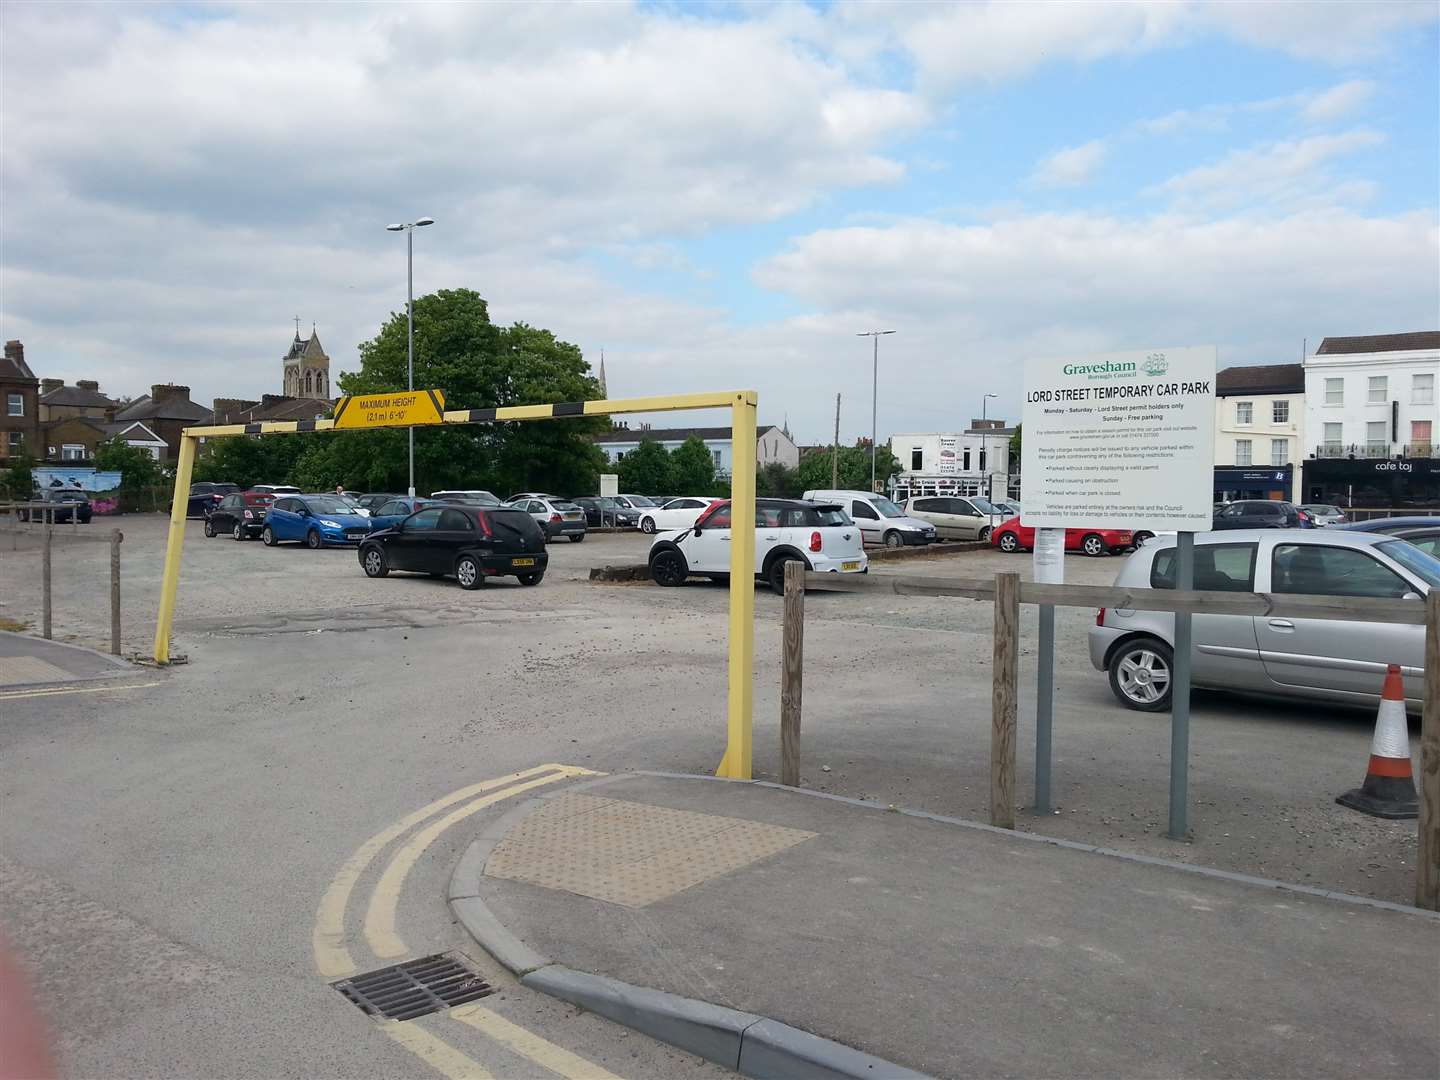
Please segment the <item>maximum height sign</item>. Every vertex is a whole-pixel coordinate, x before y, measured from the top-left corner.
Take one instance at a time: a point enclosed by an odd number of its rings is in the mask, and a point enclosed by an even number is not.
[[[444,422],[444,393],[440,390],[418,390],[342,397],[335,408],[334,429],[356,429],[382,427],[403,427],[440,424]]]
[[[1028,360],[1025,366],[1022,457],[1024,524],[1035,527],[1106,527],[1160,531],[1207,531],[1212,524],[1216,347],[1160,348],[1084,357]]]

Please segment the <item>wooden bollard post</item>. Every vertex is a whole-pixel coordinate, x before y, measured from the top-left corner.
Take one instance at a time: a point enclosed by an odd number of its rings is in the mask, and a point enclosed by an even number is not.
[[[111,653],[117,656],[121,655],[120,556],[120,545],[123,540],[123,533],[118,529],[112,529],[110,536],[110,596],[111,618]]]
[[[1416,907],[1440,911],[1440,590],[1431,589],[1426,600],[1425,682],[1421,732]]]
[[[804,584],[805,565],[797,560],[785,563],[782,677],[781,698],[781,744],[782,756],[781,783],[792,786],[800,786],[800,740],[803,680]]]
[[[53,524],[47,522],[44,529],[42,564],[42,634],[45,639],[52,639],[52,556]]]
[[[993,826],[1015,828],[1015,794],[1017,703],[1019,640],[1019,575],[1014,572],[1002,572],[995,577],[990,795],[990,821]]]

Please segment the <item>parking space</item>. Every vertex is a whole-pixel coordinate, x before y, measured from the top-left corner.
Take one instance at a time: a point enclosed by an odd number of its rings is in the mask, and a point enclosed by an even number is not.
[[[723,745],[727,588],[705,582],[668,590],[645,583],[600,585],[588,581],[591,566],[642,562],[651,539],[635,533],[591,534],[584,543],[552,542],[550,570],[537,589],[502,578],[473,593],[421,575],[366,579],[353,552],[203,538],[199,521],[188,523],[174,649],[191,660],[174,678],[222,682],[284,661],[288,679],[312,660],[317,685],[343,688],[347,701],[370,701],[383,716],[405,708],[397,680],[416,698],[443,703],[439,716],[422,724],[433,737],[466,743],[476,731],[531,740],[559,761],[567,751],[590,767],[713,770]],[[1415,825],[1359,816],[1332,801],[1363,778],[1374,716],[1344,709],[1256,702],[1212,694],[1196,694],[1192,743],[1192,844],[1165,839],[1169,717],[1124,710],[1089,662],[1085,637],[1094,612],[1064,608],[1058,613],[1054,815],[1020,817],[1021,828],[1405,902],[1413,889]],[[816,594],[807,601],[806,676],[802,774],[807,787],[975,818],[987,814],[990,709],[991,607],[962,599]],[[56,637],[94,646],[107,640],[108,525],[98,520],[87,535],[56,541]],[[117,519],[124,532],[124,632],[127,651],[149,651],[167,521],[158,515]],[[755,757],[757,776],[777,775],[781,600],[762,587],[756,601]],[[38,623],[39,557],[35,542],[0,533],[0,615],[12,626]],[[1030,557],[984,551],[876,565],[872,573],[974,577],[1012,569],[1028,577]],[[1035,614],[1024,609],[1018,802],[1029,802],[1032,781]],[[1067,556],[1067,581],[1108,585],[1122,560]],[[483,716],[464,717],[442,707],[456,693],[490,703]]]

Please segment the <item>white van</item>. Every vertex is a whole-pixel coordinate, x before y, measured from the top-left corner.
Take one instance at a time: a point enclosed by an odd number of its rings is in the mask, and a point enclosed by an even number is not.
[[[807,501],[833,502],[841,506],[860,529],[865,543],[895,548],[910,545],[922,545],[935,542],[937,535],[935,526],[928,522],[906,516],[896,504],[884,496],[857,490],[811,490],[804,493],[802,498]]]

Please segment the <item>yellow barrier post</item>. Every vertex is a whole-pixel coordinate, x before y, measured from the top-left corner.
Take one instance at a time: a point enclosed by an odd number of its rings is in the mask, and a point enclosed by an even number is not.
[[[154,645],[154,659],[161,664],[169,663],[170,643],[188,504],[188,495],[198,439],[186,429],[181,438],[175,476],[175,488],[172,500],[171,515]]]
[[[746,780],[752,778],[752,736],[755,563],[756,395],[752,392],[738,392],[732,404],[731,555],[729,590],[728,675],[728,748],[715,775]]]

